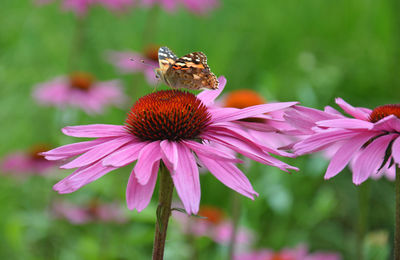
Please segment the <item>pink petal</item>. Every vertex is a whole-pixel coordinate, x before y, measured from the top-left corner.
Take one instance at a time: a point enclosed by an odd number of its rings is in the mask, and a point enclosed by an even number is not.
[[[202,155],[210,158],[214,158],[218,160],[225,160],[237,163],[242,161],[238,159],[232,154],[227,153],[210,145],[204,144],[189,140],[186,141],[183,141],[184,144],[191,149],[197,154],[202,154]]]
[[[400,164],[400,138],[398,137],[397,137],[392,146],[392,154],[394,161],[398,164]]]
[[[179,156],[178,164],[177,168],[175,172],[171,174],[176,190],[183,204],[185,209],[188,214],[197,214],[199,209],[200,200],[201,194],[198,167],[195,159],[189,148],[188,148],[183,144],[177,143],[178,152]]]
[[[129,178],[126,193],[127,206],[131,210],[135,209],[139,212],[143,210],[150,203],[151,199],[157,179],[158,163],[156,165],[152,170],[155,170],[151,174],[147,184],[143,185],[139,184],[136,177],[134,170],[132,172]]]
[[[94,164],[77,169],[74,173],[65,178],[53,186],[53,189],[57,191],[61,194],[73,192],[86,185],[96,180],[104,175],[109,172],[115,169],[114,167],[106,167],[102,166],[101,162],[96,162]]]
[[[86,152],[95,146],[108,141],[111,140],[108,138],[99,138],[99,139],[83,142],[75,143],[67,145],[62,146],[45,152],[41,153],[47,159],[51,157],[55,157],[68,158]]]
[[[325,120],[317,122],[316,124],[321,127],[346,128],[344,129],[365,129],[369,130],[373,128],[374,124],[370,122],[362,120],[357,119],[345,118],[346,119],[341,119]]]
[[[216,98],[218,97],[225,87],[226,83],[226,79],[224,76],[220,76],[218,79],[219,83],[219,86],[217,90],[204,90],[200,93],[197,96],[197,98],[201,100],[204,105],[208,105],[213,104]]]
[[[354,164],[353,173],[353,183],[358,185],[365,181],[371,174],[375,174],[379,167],[382,163],[385,155],[385,152],[391,140],[397,136],[391,134],[377,138],[362,151],[360,151],[360,156],[356,160]]]
[[[336,98],[336,102],[345,112],[354,117],[358,119],[368,121],[370,113],[367,113],[365,109],[363,108],[364,109],[354,107],[349,104],[342,99],[340,98]]]
[[[356,131],[342,130],[328,130],[323,132],[315,134],[294,145],[295,154],[296,153],[300,155],[321,150],[325,148],[325,146],[334,142],[346,140],[351,138],[361,132]]]
[[[139,153],[143,147],[148,143],[144,142],[132,142],[119,149],[108,156],[103,160],[103,166],[108,166],[121,167],[126,165],[138,159]]]
[[[254,199],[254,195],[259,195],[253,190],[252,186],[246,176],[233,164],[211,159],[200,154],[198,154],[198,157],[208,170],[220,181],[225,185],[230,188],[243,195],[251,199]]]
[[[68,169],[81,167],[84,166],[88,165],[98,160],[111,153],[120,147],[126,144],[127,143],[132,141],[132,140],[131,136],[124,136],[122,137],[116,138],[109,141],[96,146],[92,149],[70,162],[64,165],[60,166],[60,168]]]
[[[343,170],[353,156],[355,152],[356,152],[371,138],[376,134],[368,132],[366,133],[362,133],[352,138],[347,141],[340,147],[332,158],[329,165],[324,178],[328,179],[333,177],[341,171]]]
[[[86,137],[90,138],[99,137],[111,137],[125,135],[130,135],[124,130],[124,126],[120,125],[95,124],[90,125],[70,126],[68,126],[62,129],[62,132],[66,135],[76,137]]]
[[[298,103],[296,102],[281,102],[277,103],[273,103],[257,105],[241,109],[225,108],[215,109],[212,114],[212,118],[214,122],[219,122],[234,121],[246,118],[252,117],[266,113],[283,109],[290,107]]]
[[[160,141],[154,141],[147,144],[139,153],[138,160],[134,168],[134,171],[139,184],[146,185],[155,169],[158,169],[159,165],[159,161],[161,158]]]
[[[175,172],[176,169],[178,165],[178,158],[179,158],[178,154],[178,150],[176,142],[172,142],[168,140],[164,140],[160,142],[161,153],[162,159],[166,166],[170,172]]]
[[[392,132],[400,132],[400,119],[393,115],[389,115],[375,123],[374,130]]]

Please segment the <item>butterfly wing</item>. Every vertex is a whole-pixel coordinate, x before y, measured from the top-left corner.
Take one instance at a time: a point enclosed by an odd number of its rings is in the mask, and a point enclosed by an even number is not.
[[[166,71],[170,66],[170,65],[175,63],[175,62],[178,58],[169,48],[164,46],[165,47],[160,47],[158,53],[158,57],[160,69],[163,71]]]
[[[205,54],[201,52],[193,52],[175,60],[175,61],[168,69],[166,73],[171,78],[170,82],[172,82],[175,88],[200,89],[217,89],[219,84],[219,83],[216,77],[211,71],[207,63],[207,58]]]

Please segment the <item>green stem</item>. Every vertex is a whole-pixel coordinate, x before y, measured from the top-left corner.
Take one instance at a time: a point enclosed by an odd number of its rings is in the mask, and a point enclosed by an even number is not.
[[[80,58],[82,49],[84,45],[85,31],[86,18],[82,17],[78,17],[76,21],[76,25],[74,35],[72,41],[70,54],[67,67],[67,71],[70,73],[77,70],[76,65],[77,67],[77,62]]]
[[[358,195],[358,207],[359,205],[358,213],[357,232],[356,251],[357,255],[356,259],[361,260],[365,259],[363,246],[364,244],[364,240],[367,229],[368,210],[369,190],[369,182],[364,183],[358,187],[357,191]]]
[[[240,195],[235,192],[232,192],[232,199],[231,197],[232,205],[232,225],[233,225],[232,229],[232,233],[230,239],[228,253],[228,259],[233,259],[235,254],[235,250],[237,237],[239,223],[240,219],[241,211],[241,206]]]
[[[399,168],[397,168],[395,183],[395,226],[394,245],[394,259],[396,260],[400,260],[400,176],[399,171],[398,173]]]
[[[155,235],[153,249],[153,260],[162,260],[164,256],[164,250],[166,237],[167,233],[168,221],[171,214],[171,205],[173,190],[174,186],[169,172],[165,166],[162,163],[160,166],[160,180],[159,199],[159,203],[157,209],[157,215]]]

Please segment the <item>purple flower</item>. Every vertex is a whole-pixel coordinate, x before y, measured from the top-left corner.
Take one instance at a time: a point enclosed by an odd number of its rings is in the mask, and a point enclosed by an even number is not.
[[[180,225],[184,233],[189,234],[196,236],[203,237],[201,236],[209,237],[217,243],[227,245],[230,241],[232,235],[233,229],[233,223],[227,218],[222,210],[216,207],[212,206],[201,206],[198,215],[204,218],[193,217],[187,216],[179,212],[174,212],[173,215]],[[240,245],[250,245],[253,240],[253,235],[251,231],[247,229],[243,228],[238,229],[237,239],[236,243]]]
[[[37,102],[43,105],[55,106],[60,108],[71,107],[77,107],[84,110],[87,114],[98,114],[102,113],[105,107],[111,105],[121,105],[125,103],[127,99],[123,93],[120,83],[116,80],[103,82],[95,81],[93,77],[89,74],[80,72],[76,72],[69,77],[60,76],[48,82],[38,84],[35,88],[33,95]]]
[[[237,168],[236,163],[240,161],[235,156],[213,147],[210,143],[217,143],[258,162],[277,167],[285,171],[296,168],[286,164],[273,157],[269,153],[280,155],[280,151],[261,145],[251,140],[247,133],[231,122],[233,121],[287,108],[293,106],[296,102],[277,103],[265,104],[242,109],[213,107],[209,106],[219,94],[221,90],[217,91],[203,91],[197,97],[191,93],[178,90],[157,91],[141,98],[133,105],[124,125],[92,125],[65,127],[63,133],[70,136],[79,137],[98,138],[94,140],[67,145],[43,153],[48,160],[62,160],[83,154],[60,168],[68,169],[77,168],[74,173],[55,185],[54,189],[60,193],[71,193],[111,171],[137,161],[130,176],[126,193],[128,208],[140,211],[147,207],[151,199],[157,178],[158,171],[161,160],[170,173],[177,192],[188,214],[197,213],[199,209],[200,199],[200,183],[197,163],[204,165],[217,179],[230,188],[247,197],[253,199],[257,194],[244,174]],[[220,89],[224,88],[226,82],[225,78],[220,77]]]
[[[57,166],[57,163],[47,160],[39,153],[49,150],[50,146],[43,144],[39,144],[32,147],[26,151],[22,151],[9,154],[4,157],[1,162],[1,171],[9,173],[16,177],[26,177],[33,174],[45,175],[49,173],[53,169]]]
[[[121,206],[117,203],[101,203],[97,200],[92,200],[91,202],[85,205],[78,205],[64,201],[58,201],[54,202],[52,206],[51,211],[54,217],[67,220],[73,224],[84,224],[92,222],[107,222],[124,223],[128,220]]]
[[[340,254],[334,253],[318,252],[312,253],[308,253],[308,250],[306,246],[301,245],[294,249],[284,249],[278,252],[268,249],[264,249],[257,251],[240,254],[236,255],[234,259],[237,260],[340,260],[341,258]]]
[[[115,51],[111,51],[107,54],[107,58],[109,62],[115,66],[122,73],[137,73],[139,72],[144,74],[147,81],[150,85],[156,85],[158,82],[158,80],[153,69],[158,67],[158,50],[159,46],[153,45],[149,45],[143,53],[128,51],[121,52]]]
[[[394,176],[394,164],[400,163],[400,141],[399,137],[400,125],[400,105],[388,105],[375,108],[373,111],[369,109],[360,107],[354,107],[347,103],[342,98],[337,98],[336,102],[351,118],[345,116],[331,107],[326,107],[324,111],[300,107],[296,107],[286,113],[286,117],[288,121],[293,123],[298,129],[299,134],[305,134],[306,138],[294,145],[295,152],[300,155],[325,150],[332,154],[329,166],[325,174],[325,179],[332,178],[340,172],[350,163],[353,174],[353,182],[358,185],[365,181],[370,177],[374,178],[385,173],[392,180]]]

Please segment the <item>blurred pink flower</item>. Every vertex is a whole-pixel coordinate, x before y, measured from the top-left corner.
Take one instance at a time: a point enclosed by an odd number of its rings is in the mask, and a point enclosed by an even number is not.
[[[177,221],[180,225],[183,232],[187,234],[191,234],[195,236],[205,236],[210,238],[216,242],[225,245],[229,243],[232,235],[233,229],[233,225],[231,221],[227,219],[223,211],[217,207],[209,206],[201,206],[198,215],[204,218],[197,217],[193,217],[185,215],[177,211],[173,211],[173,216]],[[251,244],[253,240],[253,235],[251,231],[247,229],[240,227],[238,230],[237,239],[236,243],[242,246]]]
[[[42,144],[31,147],[28,151],[22,151],[9,154],[4,157],[1,162],[1,169],[3,172],[10,173],[16,177],[26,177],[33,174],[44,175],[48,173],[58,165],[57,163],[47,160],[41,155],[39,153],[46,151],[51,147],[47,145]]]
[[[348,114],[353,118],[346,117],[331,107],[326,107],[324,112],[313,109],[299,107],[295,107],[286,113],[286,119],[298,127],[299,131],[308,134],[306,138],[294,145],[295,152],[300,155],[325,150],[332,154],[331,160],[325,175],[325,179],[332,178],[340,172],[350,163],[353,174],[353,181],[357,186],[370,177],[375,178],[385,173],[389,179],[394,179],[395,164],[400,163],[400,141],[399,137],[400,125],[400,105],[388,105],[375,108],[373,111],[366,108],[354,107],[347,103],[342,98],[337,98],[336,103]]]
[[[51,211],[54,217],[67,220],[73,224],[85,224],[91,222],[107,222],[124,223],[128,220],[124,212],[122,207],[117,203],[101,203],[97,200],[92,200],[91,202],[85,205],[78,205],[70,203],[66,201],[58,201],[54,202],[52,206]]]
[[[116,51],[112,51],[108,52],[107,57],[108,61],[116,67],[118,68],[121,73],[143,73],[147,81],[151,85],[156,85],[158,82],[154,69],[158,67],[158,50],[159,46],[153,45],[149,45],[143,53],[128,51],[120,52]]]
[[[62,8],[65,10],[71,11],[80,17],[84,17],[87,13],[90,7],[96,4],[100,5],[111,11],[117,12],[121,12],[126,11],[128,7],[134,6],[134,0],[62,0]],[[42,5],[54,2],[54,0],[35,0],[34,2],[39,5]]]
[[[340,260],[341,258],[340,254],[336,253],[321,252],[309,253],[307,247],[303,246],[299,246],[294,249],[284,249],[280,251],[276,252],[272,250],[267,249],[241,254],[236,255],[234,259],[237,260]]]
[[[218,0],[142,0],[141,2],[143,6],[150,7],[154,5],[159,4],[162,8],[168,12],[175,12],[179,4],[183,4],[184,7],[189,11],[196,14],[200,15],[204,15],[211,11],[219,6],[219,4],[220,4]]]
[[[84,110],[87,114],[98,114],[102,113],[105,107],[111,105],[122,105],[127,102],[127,97],[123,94],[120,82],[116,80],[103,82],[95,81],[93,77],[89,74],[80,72],[76,72],[69,77],[60,76],[48,82],[39,84],[34,89],[33,95],[37,102],[43,105],[55,106],[60,108],[71,107],[77,107]]]
[[[201,92],[197,97],[189,92],[174,90],[167,90],[152,93],[141,98],[133,105],[124,125],[92,125],[65,127],[63,133],[70,136],[79,137],[98,138],[94,140],[72,144],[60,147],[44,153],[46,159],[53,160],[67,159],[83,153],[83,155],[60,167],[67,169],[78,168],[74,173],[55,185],[53,189],[61,193],[70,193],[95,180],[115,169],[137,161],[129,179],[126,193],[128,208],[140,211],[146,207],[151,200],[161,159],[169,171],[178,194],[188,214],[197,213],[199,208],[200,200],[200,186],[197,160],[203,165],[220,181],[230,188],[247,197],[253,199],[257,194],[246,177],[237,167],[235,163],[240,162],[236,157],[211,146],[208,142],[216,142],[261,163],[277,167],[285,171],[296,168],[286,164],[273,157],[269,153],[281,155],[281,152],[261,145],[254,142],[249,138],[247,133],[231,123],[233,121],[287,108],[293,106],[297,102],[273,103],[249,107],[242,109],[207,107],[219,95],[211,90]],[[226,82],[225,78],[220,77],[220,88],[224,88]]]

